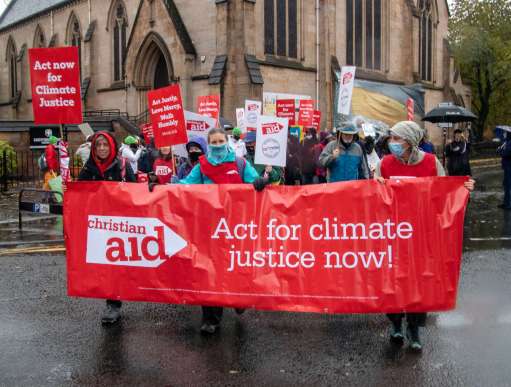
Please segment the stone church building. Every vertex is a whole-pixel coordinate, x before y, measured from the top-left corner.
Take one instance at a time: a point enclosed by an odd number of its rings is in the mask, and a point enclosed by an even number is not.
[[[310,96],[317,100],[322,113],[322,127],[331,127],[335,107],[333,93],[334,72],[344,65],[357,65],[357,78],[388,84],[404,85],[422,83],[425,94],[425,109],[429,110],[442,101],[453,101],[470,106],[470,91],[462,82],[454,67],[447,44],[449,10],[446,0],[12,0],[0,19],[0,139],[17,132],[19,142],[32,124],[31,94],[27,50],[34,47],[78,46],[80,51],[82,95],[86,120],[93,121],[119,115],[121,124],[128,129],[147,120],[147,91],[176,82],[180,83],[185,109],[195,110],[197,96],[220,93],[223,116],[235,122],[235,108],[243,106],[246,98],[262,100],[264,93],[284,93]],[[440,129],[432,125],[428,128],[432,139],[439,143]]]

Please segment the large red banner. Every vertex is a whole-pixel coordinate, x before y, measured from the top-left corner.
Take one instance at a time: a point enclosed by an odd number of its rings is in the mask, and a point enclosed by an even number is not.
[[[82,113],[79,59],[77,47],[60,47],[58,48],[35,48],[29,49],[29,59],[34,120],[34,124],[82,124]]]
[[[175,84],[170,86],[151,91],[147,94],[155,145],[158,148],[174,145],[185,144],[188,140],[186,130],[186,126],[179,84]]]
[[[197,110],[198,114],[212,118],[217,122],[219,118],[220,112],[220,95],[211,95],[207,96],[199,96],[197,99]]]
[[[384,185],[374,181],[363,181],[295,187],[270,187],[258,194],[251,185],[175,185],[159,186],[150,194],[145,184],[105,182],[70,182],[65,196],[64,213],[69,295],[74,296],[169,303],[248,307],[263,309],[327,313],[354,313],[449,310],[455,307],[462,251],[464,213],[469,196],[462,177],[391,180]]]
[[[295,99],[286,99],[284,100],[276,100],[276,116],[282,118],[289,118],[289,126],[295,125],[296,110],[295,107]]]

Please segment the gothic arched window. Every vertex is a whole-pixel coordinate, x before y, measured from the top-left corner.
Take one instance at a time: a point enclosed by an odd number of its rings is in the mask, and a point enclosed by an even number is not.
[[[81,53],[82,37],[80,25],[78,20],[74,13],[71,13],[70,18],[68,24],[67,37],[66,42],[67,40],[68,45],[78,47],[78,54],[80,69],[80,77],[81,75],[81,70],[82,58]]]
[[[116,4],[113,16],[112,24],[113,38],[113,55],[114,77],[114,81],[120,81],[124,79],[125,75],[125,69],[124,65],[126,52],[127,36],[127,28],[128,26],[125,8],[121,1]]]
[[[44,33],[39,25],[37,25],[34,36],[33,48],[44,48],[46,45],[46,39]]]
[[[383,20],[384,4],[385,0],[346,0],[346,27],[347,51],[346,56],[347,64],[372,70],[382,70],[383,42]]]
[[[15,44],[12,38],[13,37],[9,37],[6,54],[6,60],[8,65],[9,83],[9,94],[12,99],[16,97],[18,91],[17,80],[17,54]]]
[[[435,22],[434,18],[435,10],[433,0],[420,0],[418,5],[419,15],[419,72],[421,80],[432,82],[433,80],[433,46]]]

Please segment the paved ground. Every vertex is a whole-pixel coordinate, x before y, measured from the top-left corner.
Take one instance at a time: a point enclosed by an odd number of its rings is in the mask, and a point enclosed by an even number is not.
[[[403,349],[397,350],[388,344],[386,319],[379,315],[323,315],[261,312],[249,311],[240,318],[229,310],[219,336],[204,339],[197,331],[201,316],[199,308],[155,304],[127,303],[124,309],[124,320],[116,327],[108,329],[100,327],[99,318],[103,305],[99,300],[71,299],[66,296],[65,261],[63,255],[0,255],[0,386],[91,385],[135,385],[139,386],[188,385],[261,385],[276,386],[299,385],[424,386],[510,386],[511,382],[510,352],[511,338],[511,215],[494,208],[501,198],[499,172],[490,170],[479,175],[480,191],[474,195],[467,218],[466,243],[457,310],[449,313],[431,315],[424,336],[425,350],[420,356]],[[59,226],[31,225],[32,234],[55,236]],[[0,225],[0,243],[7,234],[14,240],[19,236],[12,226]]]

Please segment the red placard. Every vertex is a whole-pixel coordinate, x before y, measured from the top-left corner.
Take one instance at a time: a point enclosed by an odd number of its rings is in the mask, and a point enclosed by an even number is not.
[[[64,200],[64,225],[67,254],[68,294],[74,296],[145,301],[326,313],[355,313],[447,310],[455,307],[462,251],[464,214],[469,195],[463,184],[464,176],[389,180],[384,184],[371,180],[299,187],[268,187],[261,193],[256,193],[251,185],[160,185],[150,194],[144,184],[108,182],[78,182],[69,184]]]
[[[313,117],[315,108],[314,107],[314,100],[300,100],[299,105],[298,124],[304,127],[311,127],[313,123]]]
[[[287,118],[289,119],[289,126],[295,125],[296,110],[295,105],[295,99],[286,99],[284,100],[276,100],[276,117]]]
[[[210,95],[208,96],[199,96],[197,99],[197,110],[198,114],[212,118],[214,118],[217,123],[219,118],[220,112],[220,95]]]
[[[186,130],[186,125],[180,90],[178,83],[167,87],[152,91],[147,94],[148,98],[148,102],[156,148],[181,144],[185,144],[188,140]]]
[[[29,49],[29,59],[32,95],[32,104],[35,124],[79,124],[83,123],[82,111],[78,47],[59,47],[57,48],[35,48]]]
[[[321,118],[321,111],[317,110],[314,110],[313,117],[312,127],[313,127],[318,131],[320,130]]]
[[[140,130],[144,138],[146,144],[149,144],[154,137],[153,129],[152,128],[152,124],[148,123],[150,124],[145,124],[141,125]]]

